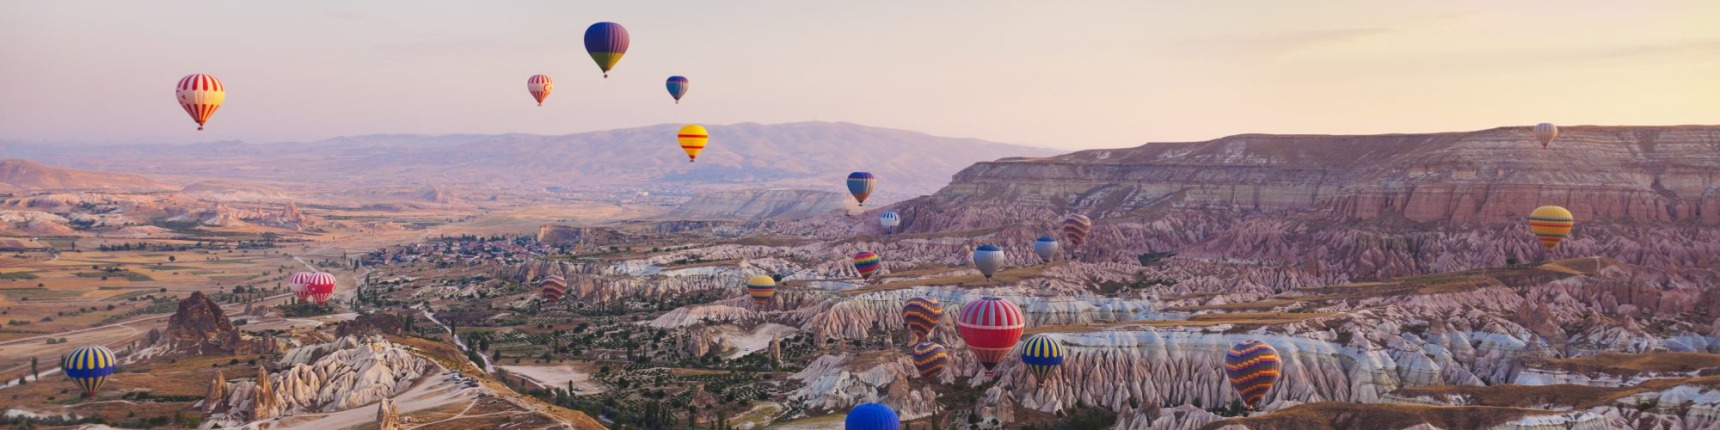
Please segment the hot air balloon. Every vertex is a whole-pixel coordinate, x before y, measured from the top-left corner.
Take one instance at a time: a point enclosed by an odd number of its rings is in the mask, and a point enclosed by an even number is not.
[[[867,279],[880,268],[881,259],[877,254],[869,251],[862,251],[853,255],[853,264],[858,273],[862,276],[863,279]]]
[[[1563,240],[1569,236],[1574,224],[1573,214],[1568,210],[1559,206],[1548,205],[1539,207],[1532,211],[1529,217],[1529,223],[1531,230],[1546,249],[1552,250]]]
[[[1084,243],[1085,238],[1091,227],[1091,221],[1087,216],[1079,214],[1071,214],[1064,220],[1063,227],[1064,235],[1071,244],[1072,248],[1078,247]]]
[[[1279,379],[1282,362],[1276,350],[1266,343],[1256,340],[1247,340],[1237,344],[1228,351],[1225,360],[1225,370],[1231,384],[1245,403],[1252,408],[1258,407],[1260,402]]]
[[[318,305],[326,304],[327,300],[332,296],[336,286],[336,279],[332,274],[324,272],[315,272],[308,277],[306,281],[307,289],[310,299],[314,300]]]
[[[916,343],[912,350],[912,357],[915,367],[923,378],[927,380],[934,380],[941,375],[945,367],[949,365],[950,359],[945,347],[939,344],[927,341]]]
[[[986,376],[995,376],[995,367],[1013,348],[1022,335],[1025,325],[1025,319],[1019,308],[1011,302],[995,297],[988,296],[976,301],[966,303],[960,311],[958,321],[958,331],[963,340],[967,343],[986,372]]]
[[[563,297],[568,291],[568,283],[564,277],[552,275],[544,278],[540,283],[543,295],[546,300],[553,305],[559,302],[559,299]]]
[[[678,105],[679,100],[684,96],[690,87],[690,83],[687,78],[680,76],[670,76],[666,82],[666,88]]]
[[[888,211],[880,214],[880,225],[885,229],[887,233],[892,233],[895,227],[899,226],[901,222],[901,216],[897,213],[892,211]]]
[[[905,304],[903,310],[903,317],[905,324],[913,333],[917,339],[929,339],[929,334],[939,323],[943,309],[940,302],[936,298],[924,297],[918,297],[908,300]]]
[[[1004,256],[1001,250],[997,246],[990,244],[982,244],[976,248],[972,256],[972,260],[975,266],[985,277],[988,281],[992,279],[993,274],[1001,268],[1004,262]]]
[[[110,375],[114,373],[117,363],[114,353],[107,348],[99,345],[91,345],[78,348],[63,357],[60,365],[65,374],[82,389],[86,397],[94,398],[96,392]]]
[[[899,430],[900,420],[897,414],[887,406],[880,403],[863,403],[851,409],[845,419],[844,430]]]
[[[847,178],[846,184],[848,189],[861,206],[874,189],[875,183],[875,176],[868,172],[853,172]]]
[[[1020,357],[1038,381],[1042,381],[1063,362],[1064,356],[1063,350],[1060,344],[1046,335],[1036,335],[1023,343]]]
[[[607,72],[613,68],[627,51],[630,39],[627,30],[619,24],[611,22],[600,22],[589,26],[584,35],[584,44],[589,54],[604,73],[604,77],[607,78]]]
[[[690,162],[694,162],[699,153],[706,147],[709,137],[706,129],[700,125],[696,124],[689,124],[682,127],[679,131],[677,137],[680,146],[688,156]]]
[[[1043,261],[1047,263],[1051,262],[1058,250],[1059,246],[1058,242],[1050,236],[1039,236],[1036,240],[1033,246],[1035,252]]]
[[[224,100],[225,93],[223,84],[213,76],[205,74],[194,74],[183,77],[176,87],[176,98],[179,103],[198,125],[198,130],[202,130],[206,122],[220,106]]]
[[[776,282],[771,276],[765,275],[755,275],[748,279],[746,283],[746,289],[755,304],[761,307],[768,305],[772,300],[776,291]]]
[[[1534,136],[1540,143],[1544,149],[1548,147],[1553,140],[1558,136],[1558,128],[1554,125],[1550,123],[1540,123],[1533,127]]]
[[[308,284],[314,272],[295,272],[288,277],[288,285],[291,292],[300,303],[307,303],[310,298],[310,293],[308,289]]]
[[[529,92],[537,102],[538,106],[542,106],[544,101],[550,94],[553,91],[554,83],[552,79],[546,75],[538,74],[528,78],[527,85]]]

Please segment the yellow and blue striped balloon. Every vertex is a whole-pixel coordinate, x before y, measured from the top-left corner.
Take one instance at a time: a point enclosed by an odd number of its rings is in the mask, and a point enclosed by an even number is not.
[[[902,313],[905,324],[912,332],[916,339],[924,340],[929,339],[929,335],[939,323],[943,309],[939,300],[929,297],[917,297],[909,300],[905,303]]]
[[[92,345],[78,348],[62,358],[61,367],[65,374],[84,391],[86,397],[94,397],[96,392],[116,369],[117,361],[113,352],[107,348],[99,345]]]
[[[1282,360],[1276,349],[1264,342],[1257,340],[1245,340],[1232,347],[1227,353],[1225,360],[1225,370],[1229,380],[1238,394],[1249,407],[1256,408],[1279,379],[1281,375]]]
[[[1021,359],[1027,366],[1036,379],[1042,381],[1054,370],[1062,364],[1064,359],[1064,351],[1059,343],[1045,335],[1036,335],[1022,344],[1021,349]]]

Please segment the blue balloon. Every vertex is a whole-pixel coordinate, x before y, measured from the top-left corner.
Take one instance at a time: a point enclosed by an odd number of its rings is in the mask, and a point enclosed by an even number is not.
[[[849,412],[845,420],[845,430],[899,430],[900,420],[897,414],[887,406],[879,403],[865,403],[856,406]]]
[[[690,83],[688,79],[682,76],[670,76],[666,82],[666,87],[668,91],[676,101],[677,103],[689,89]]]

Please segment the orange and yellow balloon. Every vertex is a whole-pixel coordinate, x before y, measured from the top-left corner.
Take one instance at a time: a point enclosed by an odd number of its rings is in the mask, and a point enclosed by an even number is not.
[[[1539,207],[1533,210],[1529,217],[1529,222],[1531,230],[1546,249],[1552,250],[1563,240],[1569,236],[1574,224],[1574,215],[1568,210],[1559,206],[1548,205]]]
[[[680,146],[689,158],[689,162],[694,162],[699,153],[706,147],[709,138],[707,130],[699,124],[689,124],[682,127],[679,131],[677,137]]]

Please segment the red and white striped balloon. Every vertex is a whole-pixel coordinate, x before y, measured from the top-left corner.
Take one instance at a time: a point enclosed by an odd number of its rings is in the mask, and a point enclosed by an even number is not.
[[[292,293],[299,302],[307,302],[310,297],[308,286],[310,279],[314,274],[313,272],[296,272],[290,275],[287,282]]]
[[[332,274],[324,272],[317,272],[310,275],[307,281],[307,288],[310,298],[320,305],[325,304],[334,292],[336,284],[336,279]]]
[[[974,354],[984,369],[987,376],[995,376],[995,368],[1015,346],[1021,337],[1025,327],[1025,318],[1020,309],[1013,303],[1007,300],[989,296],[964,304],[958,316],[958,333]]]
[[[554,83],[552,79],[546,75],[540,74],[529,77],[527,83],[528,90],[541,107],[544,101],[550,94],[553,91]]]
[[[198,125],[198,130],[202,130],[207,121],[224,101],[225,93],[223,84],[213,76],[205,74],[192,74],[183,78],[176,87],[176,98],[179,103]]]

